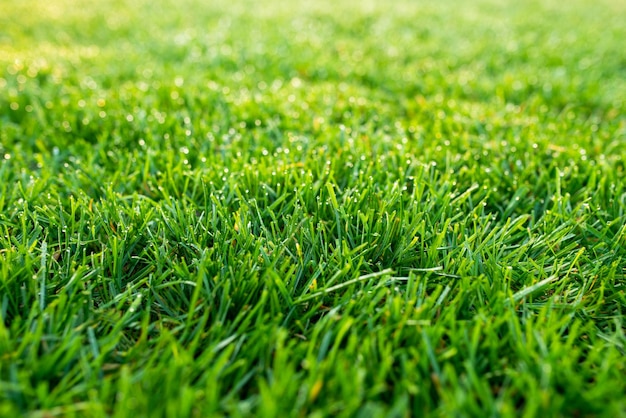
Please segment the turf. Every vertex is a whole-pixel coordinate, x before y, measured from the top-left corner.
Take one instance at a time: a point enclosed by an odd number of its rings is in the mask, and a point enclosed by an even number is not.
[[[626,90],[626,5],[619,0],[430,2],[282,1],[112,0],[108,2],[4,0],[0,4],[0,402],[1,416],[417,416],[626,416],[625,228]]]

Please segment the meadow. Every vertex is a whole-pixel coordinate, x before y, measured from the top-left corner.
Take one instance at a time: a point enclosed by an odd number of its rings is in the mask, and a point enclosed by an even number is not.
[[[0,416],[62,417],[225,416],[299,417],[510,416],[626,416],[626,114],[626,3],[618,0],[528,1],[320,1],[78,0],[2,0],[0,10]]]

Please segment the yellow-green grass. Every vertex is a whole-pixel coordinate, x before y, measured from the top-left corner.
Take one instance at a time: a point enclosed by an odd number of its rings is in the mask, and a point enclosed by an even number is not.
[[[619,1],[368,1],[135,1],[2,0],[0,10],[0,416],[225,416],[626,416],[625,264],[626,52],[626,3]]]

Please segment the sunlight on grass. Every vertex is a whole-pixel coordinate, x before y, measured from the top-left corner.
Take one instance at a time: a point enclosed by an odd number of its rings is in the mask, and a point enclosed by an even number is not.
[[[228,2],[115,0],[110,2],[9,0],[0,3],[0,250],[0,416],[68,416],[357,416],[624,416],[626,231],[625,144],[626,6],[623,2],[408,1]]]

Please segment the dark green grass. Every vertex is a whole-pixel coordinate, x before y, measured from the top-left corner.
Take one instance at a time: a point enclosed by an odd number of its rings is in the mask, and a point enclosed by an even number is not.
[[[329,416],[608,416],[626,416],[625,251],[626,66],[626,7],[623,2],[409,2],[257,2],[236,0],[220,6],[198,1],[42,2],[9,0],[0,7],[0,416],[44,416]]]

